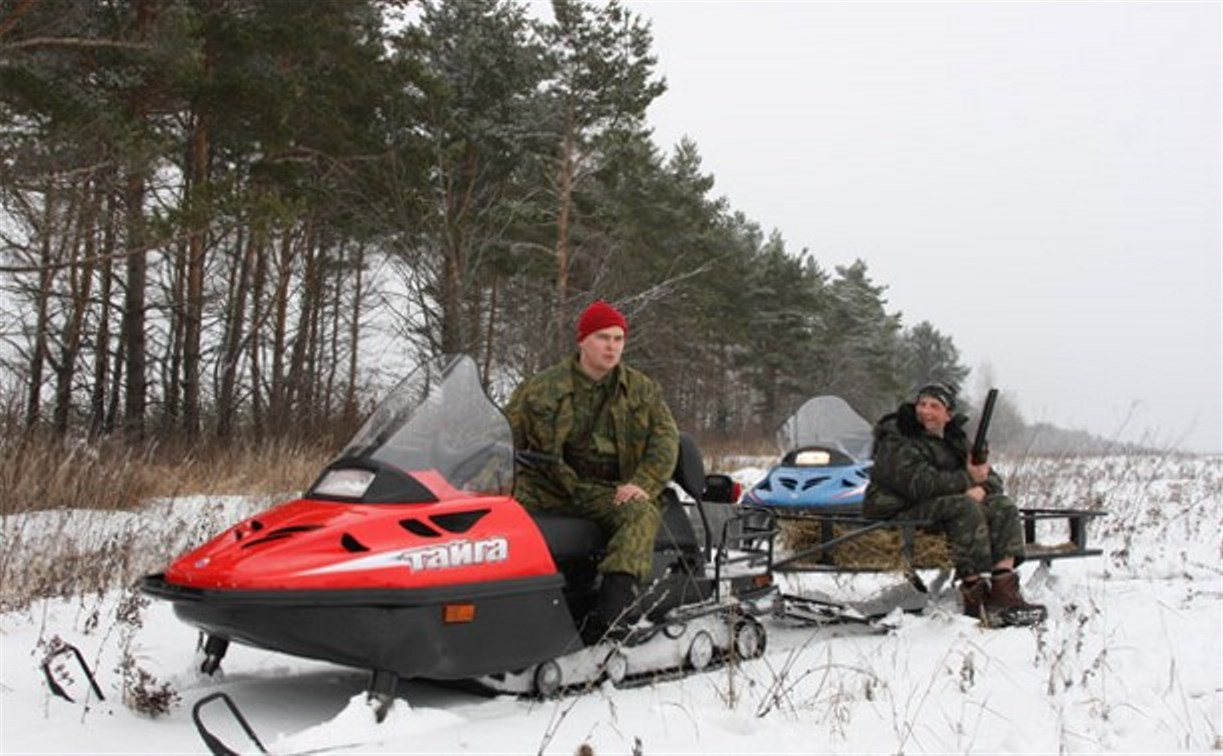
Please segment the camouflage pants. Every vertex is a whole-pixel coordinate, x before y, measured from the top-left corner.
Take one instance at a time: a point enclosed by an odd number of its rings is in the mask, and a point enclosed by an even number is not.
[[[532,496],[520,502],[530,511],[543,511],[588,519],[597,523],[609,537],[605,554],[598,567],[600,573],[622,572],[635,576],[639,582],[646,582],[651,576],[654,545],[661,521],[661,502],[656,500],[635,499],[618,506],[613,501],[616,488],[614,484],[599,482],[580,482],[574,500],[564,500],[546,496]]]
[[[904,511],[900,516],[906,519],[934,520],[936,530],[945,534],[949,541],[957,576],[987,573],[998,562],[1008,557],[1014,557],[1016,566],[1024,560],[1024,536],[1019,510],[1009,497],[1002,495],[989,495],[981,505],[966,495],[955,495],[924,501]]]

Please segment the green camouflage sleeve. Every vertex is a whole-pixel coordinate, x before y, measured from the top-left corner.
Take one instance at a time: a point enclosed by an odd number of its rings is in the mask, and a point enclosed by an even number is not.
[[[634,432],[644,432],[644,451],[630,481],[644,490],[651,499],[658,497],[673,475],[678,458],[679,433],[677,425],[660,391],[655,389],[648,404],[644,429],[634,425]]]
[[[938,469],[927,458],[917,444],[893,438],[887,440],[876,449],[875,463],[871,473],[872,478],[885,488],[904,497],[910,502],[915,503],[939,497],[965,493],[971,484],[971,479],[966,469],[946,471]]]
[[[504,411],[512,429],[513,443],[515,450],[523,450],[529,448],[527,443],[526,420],[524,413],[523,398],[527,385],[525,381],[514,390]]]
[[[505,414],[511,425],[514,447],[516,451],[528,450],[553,455],[557,431],[553,424],[554,418],[541,413],[538,404],[549,396],[549,386],[527,381],[516,388],[505,408]],[[519,468],[516,472],[516,477],[527,482],[529,488],[532,483],[556,494],[565,493],[572,496],[578,481],[573,469],[558,459],[555,464],[547,464],[537,468]],[[531,409],[533,402],[537,405],[535,410]]]
[[[1003,480],[999,474],[992,467],[984,486],[988,494],[993,495],[999,495],[1005,493]]]

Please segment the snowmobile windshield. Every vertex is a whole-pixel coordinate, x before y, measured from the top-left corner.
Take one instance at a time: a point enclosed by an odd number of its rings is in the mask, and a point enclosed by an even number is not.
[[[513,486],[513,450],[511,429],[508,420],[486,394],[480,381],[476,365],[469,356],[442,356],[417,368],[390,391],[345,449],[341,456],[350,459],[367,459],[405,472],[430,471],[439,474],[454,488],[480,494],[509,494]]]
[[[783,452],[810,446],[822,446],[841,451],[856,461],[869,460],[872,441],[872,427],[841,398],[834,396],[819,396],[806,401],[780,428],[777,435],[777,441]]]

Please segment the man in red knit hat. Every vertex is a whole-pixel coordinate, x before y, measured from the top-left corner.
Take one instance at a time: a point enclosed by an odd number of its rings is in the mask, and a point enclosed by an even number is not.
[[[598,566],[601,582],[596,608],[583,625],[583,640],[592,644],[608,632],[624,626],[643,582],[650,576],[654,541],[661,521],[661,494],[675,469],[678,453],[678,429],[657,383],[621,361],[629,324],[621,312],[600,299],[584,310],[577,323],[577,352],[524,382],[514,391],[506,410],[513,429],[515,448],[549,454],[557,463],[521,470],[516,479],[515,498],[530,510],[579,516],[596,521],[609,536],[605,555]]]

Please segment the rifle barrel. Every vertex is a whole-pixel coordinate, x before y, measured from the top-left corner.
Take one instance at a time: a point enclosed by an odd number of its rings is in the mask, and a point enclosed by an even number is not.
[[[973,464],[981,464],[988,460],[988,446],[987,437],[990,424],[992,420],[992,416],[999,391],[995,388],[991,388],[988,392],[977,428],[971,454]]]

